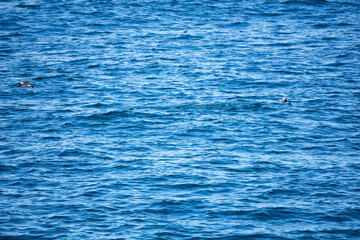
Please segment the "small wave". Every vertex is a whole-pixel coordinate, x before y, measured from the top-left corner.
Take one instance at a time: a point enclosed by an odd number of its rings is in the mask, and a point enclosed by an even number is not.
[[[186,34],[182,34],[176,37],[172,38],[172,40],[199,40],[203,39],[203,36],[197,35]]]
[[[17,169],[18,168],[13,166],[7,165],[0,165],[0,172],[5,172],[12,171]]]
[[[71,148],[73,149],[66,149],[62,151],[58,154],[58,156],[63,157],[91,157],[95,156],[91,153],[80,150],[82,149],[75,148]]]
[[[327,28],[331,26],[330,24],[322,23],[319,23],[312,25],[316,28]]]
[[[306,5],[308,6],[312,4],[322,4],[327,3],[327,0],[313,0],[310,2],[307,0],[286,0],[282,2],[283,4],[292,5]]]
[[[126,110],[121,111],[113,110],[115,111],[111,111],[103,113],[98,113],[82,116],[78,117],[79,119],[94,120],[114,120],[125,117],[129,117],[133,116],[133,114]]]
[[[22,8],[37,9],[41,7],[40,5],[32,4],[18,4],[17,7]]]
[[[244,22],[240,22],[236,21],[238,22],[233,22],[229,24],[225,25],[219,25],[220,27],[225,26],[223,27],[238,28],[246,28],[252,25],[250,23],[245,21]]]
[[[109,106],[113,106],[115,105],[110,105],[105,103],[99,102],[97,103],[93,103],[85,105],[83,106],[86,108],[97,108],[101,109]]]

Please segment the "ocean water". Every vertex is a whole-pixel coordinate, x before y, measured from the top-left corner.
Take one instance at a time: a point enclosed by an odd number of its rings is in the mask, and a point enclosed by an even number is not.
[[[0,8],[0,239],[198,239],[360,239],[360,20],[360,3],[356,0],[194,0],[90,0],[1,0]],[[36,88],[18,87],[18,82],[30,81]],[[282,103],[282,97],[289,99],[291,103]]]

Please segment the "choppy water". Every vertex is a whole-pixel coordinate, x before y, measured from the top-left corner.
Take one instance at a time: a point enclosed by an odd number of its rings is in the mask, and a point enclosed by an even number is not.
[[[0,4],[0,230],[0,239],[360,239],[360,170],[359,161],[360,139],[360,3],[355,0],[278,0],[231,1],[227,0],[179,1],[86,1],[2,0]],[[17,83],[29,80],[36,88],[18,88]],[[283,96],[291,100],[290,104],[280,103]]]

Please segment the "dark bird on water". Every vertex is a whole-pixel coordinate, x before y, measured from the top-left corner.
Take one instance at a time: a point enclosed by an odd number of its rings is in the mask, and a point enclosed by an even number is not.
[[[19,87],[27,87],[34,88],[34,87],[31,83],[27,82],[20,82],[18,86]]]
[[[288,100],[284,97],[282,98],[283,102],[284,103],[288,103],[292,101]]]

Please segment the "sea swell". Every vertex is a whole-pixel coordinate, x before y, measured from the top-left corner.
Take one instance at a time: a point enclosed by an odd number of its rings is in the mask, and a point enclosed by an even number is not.
[[[119,1],[10,1],[2,2],[0,9],[0,173],[0,239],[357,239],[359,235],[359,167],[358,163],[359,141],[359,43],[359,4],[355,1],[295,1],[291,0],[275,1],[258,0],[254,1]],[[19,82],[31,82],[36,88],[18,88]],[[290,103],[282,103],[282,97],[289,99]]]

